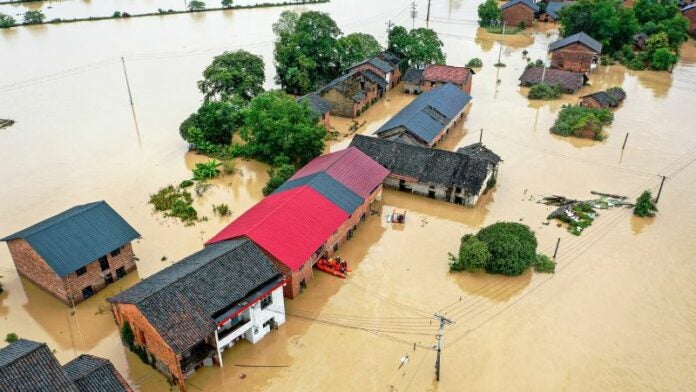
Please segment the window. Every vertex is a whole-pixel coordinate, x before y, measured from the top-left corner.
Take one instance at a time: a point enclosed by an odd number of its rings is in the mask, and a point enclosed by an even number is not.
[[[92,287],[90,286],[86,286],[88,287],[83,288],[82,292],[83,298],[84,299],[90,298],[93,294],[94,296],[94,291]]]
[[[110,254],[113,258],[114,257],[118,256],[121,252],[121,248],[118,248],[110,252]]]
[[[264,328],[269,327],[270,329],[273,319],[270,319],[268,320],[262,324],[263,329]]]
[[[269,295],[261,300],[261,309],[264,309],[271,305],[273,302],[272,295]]]
[[[75,271],[75,273],[77,276],[81,276],[85,274],[87,271],[86,266],[84,267],[82,267]]]
[[[125,276],[126,274],[125,268],[123,267],[121,267],[116,270],[116,275],[118,279],[119,279]]]
[[[103,256],[99,258],[100,268],[101,266],[101,271],[104,271],[110,269],[108,261],[107,256]]]

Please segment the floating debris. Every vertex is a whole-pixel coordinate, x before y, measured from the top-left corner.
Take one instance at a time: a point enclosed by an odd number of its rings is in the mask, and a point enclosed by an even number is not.
[[[11,126],[16,122],[14,120],[6,119],[0,119],[0,129]]]
[[[555,219],[568,224],[568,230],[571,234],[580,235],[585,229],[591,225],[595,218],[599,216],[597,209],[607,209],[615,207],[633,207],[633,204],[626,201],[629,197],[592,191],[591,193],[600,196],[600,199],[587,200],[583,201],[574,199],[570,199],[563,196],[555,195],[545,197],[538,203],[560,207],[548,214],[547,219]]]

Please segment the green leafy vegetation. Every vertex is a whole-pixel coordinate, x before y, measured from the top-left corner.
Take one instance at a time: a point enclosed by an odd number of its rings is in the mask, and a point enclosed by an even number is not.
[[[541,83],[532,86],[529,91],[528,96],[529,99],[540,100],[548,100],[557,99],[561,97],[562,93],[562,88],[556,85],[552,85]]]
[[[483,63],[481,59],[479,58],[473,58],[469,60],[466,65],[468,67],[475,68],[479,68],[483,66]]]
[[[0,28],[8,28],[13,26],[16,24],[16,20],[11,16],[3,13],[0,13]]]
[[[15,342],[19,340],[19,336],[16,333],[12,332],[10,333],[8,333],[5,338],[5,342],[10,343],[10,344]]]
[[[192,225],[199,220],[197,212],[192,205],[193,199],[191,193],[170,185],[160,189],[157,193],[150,195],[149,203],[153,205],[156,212],[163,212],[165,217],[172,217],[180,219],[187,226]]]
[[[250,53],[244,50],[240,50],[232,52],[227,52],[215,57],[210,65],[206,67],[203,73],[203,80],[198,82],[199,89],[204,95],[206,101],[213,99],[225,100],[233,98],[238,98],[245,102],[248,102],[263,91],[263,84],[265,80],[264,62],[261,57]]]
[[[267,184],[262,190],[264,197],[272,193],[280,186],[291,177],[293,176],[296,171],[295,166],[290,164],[281,164],[271,168],[268,172],[270,178]]]
[[[570,105],[564,105],[559,114],[551,130],[552,133],[564,136],[571,136],[589,138],[596,140],[603,140],[602,127],[613,122],[613,113],[607,109],[598,109],[589,107]]]
[[[542,254],[537,254],[533,267],[534,267],[535,272],[544,273],[555,273],[556,262],[546,255]]]
[[[650,190],[645,190],[638,198],[635,205],[633,212],[635,216],[642,217],[653,217],[658,210],[656,205],[652,197]]]
[[[502,274],[510,276],[520,275],[529,267],[536,264],[538,257],[536,253],[537,243],[535,235],[526,225],[513,222],[499,222],[482,229],[475,235],[466,235],[462,237],[458,256],[456,257],[450,254],[450,270],[455,271],[474,271],[482,269],[489,273]]]
[[[566,213],[558,215],[557,218],[568,225],[568,230],[571,234],[579,236],[584,230],[592,224],[597,215],[596,212],[590,203],[586,202],[580,202],[569,206]]]
[[[241,126],[243,122],[243,115],[242,111],[245,107],[246,103],[240,99],[235,98],[222,101],[207,101],[203,103],[196,113],[191,114],[180,126],[179,130],[181,137],[197,149],[205,148],[210,144],[230,145],[232,138],[233,132]]]
[[[401,26],[396,26],[390,30],[388,38],[388,50],[398,56],[402,59],[402,68],[406,68],[409,65],[416,68],[423,68],[429,64],[445,64],[445,55],[442,50],[443,44],[434,30],[423,28],[413,29],[409,31],[405,28]]]
[[[487,0],[478,6],[478,22],[480,26],[485,27],[489,27],[498,24],[502,17],[502,13],[496,0]]]
[[[493,26],[489,26],[485,27],[486,31],[490,33],[495,34],[514,35],[525,29],[519,27],[498,25],[491,25]]]
[[[135,336],[133,331],[128,321],[124,321],[123,325],[121,329],[121,337],[124,344],[134,353],[140,358],[142,362],[148,365],[154,366],[156,362],[155,356],[148,353],[145,347],[136,344],[135,340]]]
[[[228,8],[232,6],[233,4],[233,0],[221,0],[221,4],[224,8]]]
[[[179,186],[179,188],[183,189],[194,185],[194,181],[189,179],[182,181]]]
[[[345,72],[353,65],[364,60],[375,56],[381,52],[382,48],[376,39],[372,35],[363,33],[352,33],[338,39],[337,44],[337,48],[339,55],[339,59],[341,66],[341,71]]]
[[[228,205],[223,203],[219,205],[213,205],[213,212],[218,215],[222,217],[228,216],[231,215],[231,211],[228,206]]]
[[[24,14],[24,23],[27,24],[40,24],[44,22],[45,18],[45,16],[42,11],[38,10],[29,10],[31,11],[26,11]]]
[[[191,11],[199,11],[203,10],[207,7],[206,6],[205,2],[197,0],[192,0],[188,2],[188,9]]]
[[[225,175],[227,175],[234,174],[236,169],[235,168],[235,163],[233,160],[230,159],[222,161],[222,170]]]
[[[221,173],[217,166],[221,166],[219,162],[214,160],[209,161],[204,163],[196,163],[194,169],[192,170],[193,174],[193,179],[199,181],[205,181],[216,177]]]

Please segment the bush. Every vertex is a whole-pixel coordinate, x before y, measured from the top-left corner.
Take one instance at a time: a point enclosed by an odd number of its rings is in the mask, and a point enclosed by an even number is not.
[[[5,342],[10,343],[10,344],[15,342],[19,340],[19,336],[15,333],[11,332],[13,333],[9,333],[6,335]]]
[[[487,244],[476,237],[471,235],[465,235],[461,240],[458,258],[451,257],[450,270],[453,271],[460,271],[464,270],[469,271],[474,271],[484,269],[491,258],[491,254],[488,249]]]
[[[16,21],[12,16],[1,13],[0,14],[0,28],[8,28],[14,26],[16,23]]]
[[[497,273],[512,276],[522,274],[527,268],[533,264],[536,258],[536,253],[537,241],[534,233],[525,225],[513,222],[498,222],[479,231],[476,237],[481,241],[485,242],[491,255],[490,259],[485,266],[485,270],[490,273]]]
[[[165,217],[172,217],[179,218],[186,226],[191,225],[198,221],[197,211],[192,206],[193,199],[190,193],[186,191],[182,191],[170,185],[160,189],[157,193],[150,195],[149,203],[152,204],[157,212],[163,212]]]
[[[635,57],[630,60],[628,60],[625,64],[629,69],[634,70],[644,70],[646,67],[645,63],[639,58]]]
[[[231,211],[227,205],[223,203],[224,204],[217,205],[213,205],[213,212],[222,217],[231,215]]]
[[[133,331],[128,321],[124,321],[124,322],[121,329],[121,337],[123,342],[131,349],[134,345],[134,339],[135,339]]]
[[[678,57],[668,48],[662,47],[664,48],[659,48],[654,51],[651,58],[651,68],[655,70],[669,70],[673,65],[677,63]]]
[[[543,61],[544,60],[538,59],[535,61],[529,61],[526,66],[526,68],[532,68],[534,67],[541,68],[545,66],[545,65]]]
[[[559,86],[555,85],[541,84],[536,84],[531,87],[528,94],[528,99],[539,99],[548,100],[560,98],[562,94],[562,90]]]
[[[235,162],[232,160],[224,160],[222,163],[223,173],[227,175],[233,174],[235,171]]]
[[[232,6],[233,4],[233,0],[221,0],[221,3],[224,8],[228,8]]]
[[[272,193],[285,182],[291,177],[293,176],[296,171],[295,165],[290,164],[282,164],[272,168],[268,171],[270,178],[268,182],[262,191],[265,197],[266,196]]]
[[[217,168],[221,164],[215,160],[211,160],[204,163],[196,163],[193,172],[193,176],[194,180],[203,181],[217,177],[221,173]]]
[[[194,185],[194,181],[190,180],[187,179],[187,180],[182,181],[178,187],[182,189],[187,188],[191,186]]]
[[[29,10],[31,11],[26,11],[24,14],[24,23],[27,24],[39,24],[43,23],[45,19],[45,15],[39,10]]]
[[[194,191],[198,197],[200,197],[209,189],[211,185],[204,181],[200,181],[195,184]]]
[[[581,106],[564,105],[550,132],[563,136],[571,136],[591,138],[595,140],[602,140],[602,127],[613,122],[613,113],[607,109],[599,109]]]
[[[534,264],[534,268],[535,272],[544,273],[555,273],[556,262],[549,257],[545,255],[541,254],[537,254]]]
[[[471,58],[466,65],[467,67],[478,68],[482,67],[483,65],[483,63],[481,59],[479,58]]]
[[[120,11],[114,11],[113,15],[111,15],[115,18],[120,18],[122,15]]]
[[[639,197],[636,202],[634,209],[634,215],[640,217],[653,217],[658,210],[654,202],[650,191],[646,189]]]

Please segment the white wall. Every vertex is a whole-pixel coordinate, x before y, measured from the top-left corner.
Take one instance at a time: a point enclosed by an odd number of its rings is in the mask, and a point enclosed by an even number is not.
[[[270,326],[263,327],[263,324],[272,318],[274,319],[277,325],[282,325],[285,321],[285,312],[283,292],[282,293],[282,286],[273,291],[270,295],[272,296],[272,304],[264,309],[261,308],[261,300],[249,308],[249,314],[252,324],[252,328],[245,333],[245,338],[252,343],[256,343],[262,339],[265,335],[271,331]]]

